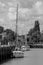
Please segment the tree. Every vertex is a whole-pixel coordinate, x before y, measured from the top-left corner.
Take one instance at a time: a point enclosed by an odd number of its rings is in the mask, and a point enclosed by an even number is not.
[[[11,29],[7,29],[3,32],[6,32],[6,36],[5,39],[7,39],[9,41],[14,41],[15,39],[15,35],[14,31],[11,30]]]
[[[4,27],[0,26],[0,33],[3,33],[4,29]]]
[[[36,21],[35,22],[34,28],[30,29],[29,33],[28,33],[31,39],[31,43],[32,41],[35,42],[39,42],[40,38],[40,30],[39,21],[38,20]]]
[[[35,31],[39,31],[40,33],[40,29],[39,22],[38,20],[34,22],[36,23],[35,24],[34,29]]]

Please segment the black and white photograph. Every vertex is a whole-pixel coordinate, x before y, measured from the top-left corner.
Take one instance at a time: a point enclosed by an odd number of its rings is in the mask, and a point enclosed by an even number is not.
[[[0,0],[0,65],[43,65],[43,0]]]

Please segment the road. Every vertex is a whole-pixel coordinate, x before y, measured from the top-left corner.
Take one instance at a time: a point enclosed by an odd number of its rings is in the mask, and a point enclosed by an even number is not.
[[[15,60],[15,58],[8,61],[2,64],[3,65],[43,65],[43,49],[30,49],[30,51],[27,51],[23,54],[25,55],[24,58],[17,58],[19,59],[16,58]]]

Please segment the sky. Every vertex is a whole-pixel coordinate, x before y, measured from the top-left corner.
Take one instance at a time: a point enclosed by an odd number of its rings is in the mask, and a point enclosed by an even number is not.
[[[27,34],[30,29],[34,27],[35,20],[39,20],[40,26],[40,30],[42,33],[43,27],[43,0],[0,0],[0,25],[4,27],[5,29],[8,28],[12,29],[14,32],[16,29],[16,15],[17,3],[18,5],[18,34],[21,34],[19,35],[23,34]]]

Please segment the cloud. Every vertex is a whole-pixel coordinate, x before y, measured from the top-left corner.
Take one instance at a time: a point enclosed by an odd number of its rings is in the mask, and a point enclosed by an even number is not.
[[[23,30],[23,34],[26,33],[26,31],[30,30],[30,28],[32,28],[32,26],[34,26],[34,21],[37,19],[42,22],[40,22],[41,23],[43,22],[43,1],[40,0],[40,1],[38,0],[36,2],[33,2],[34,0],[31,1],[30,0],[19,0],[17,1],[17,0],[6,0],[6,4],[5,1],[2,2],[0,2],[0,17],[3,17],[0,19],[0,21],[2,21],[3,25],[5,25],[6,28],[11,28],[11,29],[15,30],[15,25],[16,25],[15,20],[16,20],[16,8],[17,8],[17,2],[19,4],[19,7],[18,7],[18,19],[20,20],[18,21],[18,28],[19,28],[18,31],[19,31],[19,33],[21,33],[22,34],[22,30]],[[3,18],[4,18],[4,22],[3,22]],[[30,4],[30,3],[32,3]],[[29,5],[28,5],[29,4]],[[32,5],[31,4],[32,4]],[[6,6],[6,7],[5,7]],[[25,26],[25,27],[24,27]],[[25,31],[24,30],[25,30]]]
[[[19,34],[23,34],[23,33],[25,34],[26,33],[30,30],[30,28],[32,28],[34,26],[34,22],[35,20],[38,20],[40,21],[43,20],[42,15],[43,14],[43,2],[40,1],[35,2],[32,8],[23,8],[21,7],[21,8],[18,8],[18,18],[19,18],[19,25],[18,25],[19,27],[18,27]],[[16,8],[12,7],[9,8],[8,16],[10,20],[15,20],[16,19]],[[20,22],[24,22],[22,24]],[[26,25],[25,28],[24,25]],[[41,24],[42,22],[40,22]],[[42,28],[42,27],[39,27]],[[29,24],[27,25],[27,24]],[[23,30],[23,32],[22,31]],[[27,22],[28,22],[28,23]],[[41,25],[40,25],[41,26]],[[42,30],[42,29],[41,29]],[[24,31],[25,30],[25,31]],[[27,32],[26,32],[27,31]]]
[[[13,6],[13,3],[12,2],[8,2],[9,7],[10,6]]]
[[[10,20],[15,20],[16,18],[16,9],[12,7],[10,7],[8,12],[8,16]]]
[[[2,18],[0,18],[0,22],[4,22],[4,19]]]
[[[31,10],[27,8],[18,8],[18,19],[21,20],[28,20],[29,18],[30,13],[31,15]],[[10,20],[15,20],[16,19],[16,15],[17,11],[16,13],[16,8],[10,7],[12,8],[9,8],[8,16]]]
[[[36,19],[40,18],[40,17],[43,13],[43,2],[42,1],[39,1],[35,2],[35,3],[31,9],[27,8],[21,8],[23,7],[19,8],[18,9],[18,14],[19,12],[18,16],[19,20],[23,20],[26,21],[32,18],[35,19],[33,18],[38,18]],[[10,7],[9,10],[8,15],[10,20],[15,20],[16,18],[16,8],[12,7]]]
[[[0,1],[0,6],[4,7],[6,5]]]
[[[40,14],[43,14],[43,2],[41,1],[37,1],[33,6],[33,12],[32,10],[33,14],[38,14],[36,15]]]
[[[28,20],[29,18],[30,13],[31,15],[31,10],[27,8],[20,8],[19,11],[19,19],[22,20]]]
[[[32,8],[32,6],[35,0],[18,0],[23,8]]]

